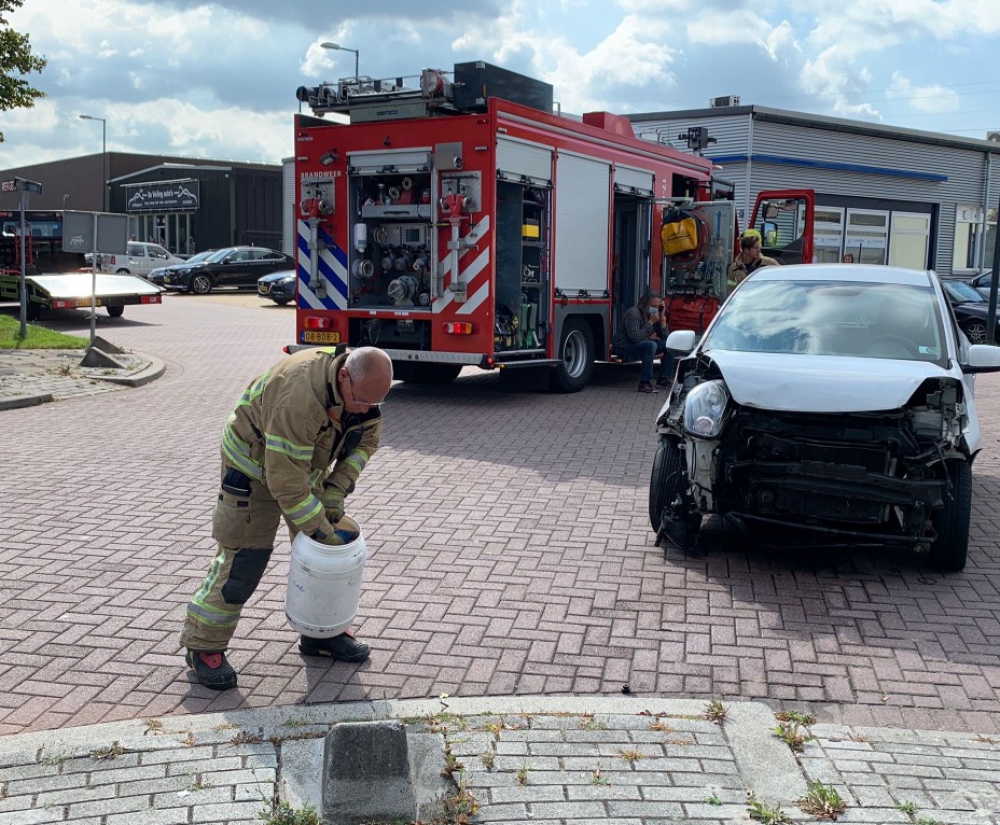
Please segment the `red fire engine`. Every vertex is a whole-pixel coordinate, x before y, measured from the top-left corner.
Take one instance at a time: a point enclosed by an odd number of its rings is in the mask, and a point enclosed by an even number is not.
[[[317,117],[298,114],[295,127],[297,238],[297,347],[336,344],[379,346],[391,356],[398,379],[447,383],[467,364],[485,368],[548,367],[550,388],[568,393],[582,389],[590,378],[595,360],[613,360],[613,340],[623,312],[648,288],[706,291],[705,282],[720,281],[690,259],[675,273],[661,255],[660,229],[665,208],[709,199],[712,161],[635,137],[628,119],[605,112],[588,113],[581,120],[553,114],[552,86],[482,62],[456,63],[453,73],[426,69],[409,88],[402,78],[379,80],[359,76],[296,91]],[[714,239],[724,294],[724,269],[732,259],[732,210],[728,211],[726,233]],[[349,118],[349,123],[321,119],[331,112]],[[702,225],[724,224],[720,216],[707,215]]]

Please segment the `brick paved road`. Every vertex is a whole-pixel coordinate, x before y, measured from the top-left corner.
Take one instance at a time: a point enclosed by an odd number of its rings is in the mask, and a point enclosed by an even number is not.
[[[964,575],[929,575],[908,558],[888,553],[857,561],[844,554],[774,556],[730,547],[702,559],[664,558],[652,544],[645,513],[646,484],[652,452],[651,423],[660,397],[634,393],[635,375],[606,367],[585,392],[571,397],[503,392],[493,376],[472,372],[447,388],[399,387],[392,392],[383,448],[363,478],[351,511],[366,527],[370,550],[358,633],[373,643],[374,658],[362,667],[303,660],[282,611],[288,547],[284,541],[247,611],[230,655],[240,673],[240,689],[217,696],[190,682],[175,642],[184,607],[214,551],[209,529],[220,427],[246,381],[278,359],[293,330],[292,311],[251,301],[171,296],[163,307],[138,308],[116,323],[103,318],[101,335],[168,361],[168,375],[145,387],[0,414],[4,438],[0,498],[0,734],[163,714],[336,700],[454,694],[616,693],[626,681],[637,695],[762,698],[777,706],[811,707],[825,721],[996,733],[1000,727],[1000,523],[993,504],[1000,489],[1000,377],[981,378],[980,399],[986,413],[987,451],[977,464],[972,560]],[[86,320],[72,312],[53,324],[64,330],[83,330]]]

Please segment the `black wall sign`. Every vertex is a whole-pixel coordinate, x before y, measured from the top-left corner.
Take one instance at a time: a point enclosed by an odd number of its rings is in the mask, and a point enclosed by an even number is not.
[[[175,181],[125,185],[126,193],[126,211],[130,213],[187,210],[195,210],[199,207],[200,197],[200,181],[192,179]]]

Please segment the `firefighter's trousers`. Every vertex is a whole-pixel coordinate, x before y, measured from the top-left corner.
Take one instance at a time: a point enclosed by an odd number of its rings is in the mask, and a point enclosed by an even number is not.
[[[273,550],[275,538],[282,519],[282,510],[264,485],[223,464],[222,482],[213,513],[213,536],[218,543],[218,551],[211,564],[206,578],[189,603],[180,641],[182,647],[194,650],[220,651],[226,649],[234,633],[244,605],[254,592],[264,573]]]

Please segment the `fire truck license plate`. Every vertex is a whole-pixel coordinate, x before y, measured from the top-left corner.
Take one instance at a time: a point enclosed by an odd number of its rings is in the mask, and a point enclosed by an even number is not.
[[[304,334],[304,341],[307,343],[340,343],[340,335],[336,332],[329,332],[307,331]]]

